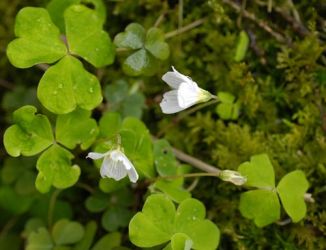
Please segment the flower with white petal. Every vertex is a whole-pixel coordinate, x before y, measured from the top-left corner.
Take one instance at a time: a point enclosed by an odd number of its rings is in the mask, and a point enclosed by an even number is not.
[[[109,151],[105,153],[101,153],[91,152],[88,154],[86,158],[90,158],[94,160],[100,159],[103,158],[103,160],[100,171],[102,178],[109,177],[107,178],[112,178],[117,181],[121,180],[122,179],[128,175],[129,178],[131,182],[135,183],[138,179],[138,174],[136,171],[135,167],[133,165],[126,156],[120,149],[115,149]]]
[[[184,75],[180,73],[172,66],[173,71],[169,71],[162,76],[162,80],[166,82],[173,90],[172,90],[163,94],[163,99],[160,104],[163,113],[168,114],[176,113],[196,104],[199,103],[208,101],[214,97],[212,94],[205,90],[198,87],[197,83],[192,80],[191,78]]]
[[[220,172],[219,176],[223,181],[227,181],[239,186],[245,184],[247,180],[247,178],[241,175],[239,172],[230,170],[224,170]]]

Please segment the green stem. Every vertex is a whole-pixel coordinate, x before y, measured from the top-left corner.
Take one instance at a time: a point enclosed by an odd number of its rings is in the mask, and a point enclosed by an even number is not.
[[[165,34],[165,39],[167,39],[183,33],[188,31],[204,23],[206,19],[204,18],[202,19],[200,19],[193,22],[188,25],[185,26],[179,29],[169,32]]]
[[[219,173],[189,173],[191,174],[186,174],[170,176],[161,176],[154,179],[154,181],[168,179],[172,179],[185,178],[189,178],[206,177],[218,177],[219,175]]]
[[[56,201],[58,196],[62,190],[58,189],[56,189],[52,194],[50,199],[48,213],[48,227],[50,228],[52,227],[53,219],[53,215]]]

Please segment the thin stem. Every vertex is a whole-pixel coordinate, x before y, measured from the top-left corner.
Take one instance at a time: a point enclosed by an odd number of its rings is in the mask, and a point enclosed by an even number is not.
[[[179,0],[178,11],[178,29],[180,30],[182,28],[183,24],[183,0]]]
[[[0,238],[5,237],[10,230],[16,223],[19,217],[17,216],[13,216],[15,217],[10,218],[8,222],[4,225],[0,233]]]
[[[165,34],[165,39],[168,39],[174,36],[181,34],[190,30],[204,23],[207,20],[204,18],[197,20],[179,29],[169,32]]]
[[[221,171],[220,169],[213,166],[202,161],[183,152],[175,148],[172,148],[172,150],[177,159],[178,159],[191,165],[208,173],[212,174],[212,176],[218,176]]]
[[[78,182],[77,184],[76,182],[76,187],[82,188],[83,189],[89,192],[90,193],[95,193],[95,189],[93,188],[89,185],[85,183]]]
[[[48,212],[48,227],[51,228],[52,226],[53,220],[53,216],[55,205],[57,198],[61,191],[60,189],[56,189],[52,194],[50,200]]]
[[[163,13],[159,16],[155,22],[154,27],[158,27],[163,20],[165,16],[166,12]]]
[[[158,137],[158,138],[162,136],[170,129],[178,124],[180,120],[181,120],[187,116],[199,110],[208,106],[216,103],[219,102],[219,101],[216,96],[212,95],[213,100],[210,101],[196,106],[185,111],[181,113],[175,118],[173,122],[170,123],[157,133],[156,137]]]
[[[160,176],[154,179],[154,181],[161,180],[172,179],[185,178],[189,178],[206,177],[217,177],[220,175],[217,173],[192,173],[188,174],[177,175],[169,176]]]

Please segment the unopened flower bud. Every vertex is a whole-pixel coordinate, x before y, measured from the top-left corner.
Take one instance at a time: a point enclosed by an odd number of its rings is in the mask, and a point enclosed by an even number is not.
[[[239,186],[244,184],[247,180],[247,178],[241,175],[239,172],[230,170],[224,170],[220,172],[219,178],[223,180],[223,181],[227,181]]]

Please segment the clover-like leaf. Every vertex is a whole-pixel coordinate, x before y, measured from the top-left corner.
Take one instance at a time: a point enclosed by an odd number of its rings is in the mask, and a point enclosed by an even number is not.
[[[147,198],[143,208],[142,212],[138,212],[131,220],[129,226],[129,237],[132,243],[140,247],[150,247],[158,245],[169,241],[172,235],[173,226],[175,214],[175,207],[173,203],[166,196],[162,195],[152,195]]]
[[[52,250],[54,246],[54,243],[53,243],[50,235],[47,229],[43,227],[41,227],[35,232],[30,233],[28,237],[27,242],[26,250]]]
[[[122,121],[121,117],[119,113],[112,112],[108,112],[103,114],[99,122],[100,136],[103,137],[112,138],[117,135],[121,127]]]
[[[78,106],[89,111],[102,102],[101,88],[98,79],[84,69],[82,63],[77,59],[71,56],[64,56],[58,63],[47,70],[41,79],[38,88],[38,98],[45,107],[52,112],[58,114],[63,114],[71,112]]]
[[[95,140],[98,132],[97,124],[95,120],[90,118],[91,112],[86,110],[81,109],[77,109],[70,113],[57,116],[56,127],[56,140],[63,145],[70,149],[76,148],[76,144],[81,144],[81,148],[84,149],[88,148]]]
[[[118,230],[120,227],[124,227],[128,226],[128,224],[132,216],[132,212],[128,209],[124,207],[120,206],[116,206],[109,208],[103,215],[101,221],[101,223],[104,229],[110,232]]]
[[[80,56],[87,61],[96,67],[102,67],[113,63],[114,59],[115,53],[114,47],[110,37],[103,29],[103,23],[101,19],[95,11],[86,7],[82,5],[73,5],[66,9],[64,16],[66,27],[66,34],[70,53]]]
[[[14,112],[13,116],[13,120],[16,124],[11,126],[5,131],[4,138],[4,145],[8,153],[12,156],[16,157],[21,154],[26,156],[30,156],[35,155],[39,153],[48,147],[52,144],[54,139],[53,137],[51,125],[47,117],[44,115],[39,114],[35,115],[36,111],[37,111],[35,107],[31,106],[24,106]]]
[[[91,250],[107,250],[116,249],[114,248],[120,246],[121,242],[121,234],[118,232],[112,232],[114,233],[107,234],[100,239],[94,246]]]
[[[172,148],[167,140],[163,139],[161,139],[154,142],[154,151],[155,165],[156,169],[160,176],[169,176],[176,175],[177,173],[177,162],[175,156],[172,151]]]
[[[140,247],[150,247],[162,244],[172,240],[171,244],[164,249],[175,249],[179,250],[182,244],[185,248],[183,249],[190,249],[189,245],[193,244],[192,249],[199,249],[212,250],[217,248],[219,241],[220,234],[216,225],[205,218],[205,207],[200,201],[193,199],[187,199],[182,202],[176,211],[173,203],[165,195],[157,194],[148,197],[144,205],[142,212],[137,213],[130,222],[129,227],[129,234],[131,242]],[[179,233],[181,235],[175,235]]]
[[[303,172],[299,170],[297,170],[288,174],[282,178],[277,187],[277,191],[280,197],[280,199],[284,208],[287,213],[291,218],[293,222],[297,222],[301,220],[305,216],[306,212],[306,205],[304,199],[304,195],[308,188],[309,184]]]
[[[82,239],[84,235],[84,230],[83,226],[79,223],[74,221],[70,221],[66,219],[62,219],[58,221],[57,221],[53,227],[52,231],[52,235],[54,242],[58,245],[72,244],[76,243]]]
[[[21,9],[17,15],[15,25],[15,33],[18,38],[9,43],[7,50],[7,55],[9,60],[15,67],[22,68],[27,68],[40,63],[52,63],[58,60],[67,53],[67,49],[64,43],[60,39],[60,33],[58,28],[53,24],[49,15],[45,8],[26,7]]]
[[[240,106],[240,102],[238,101],[234,103],[235,97],[231,94],[227,92],[219,92],[218,95],[218,99],[222,102],[217,105],[216,111],[220,118],[224,120],[234,120],[238,118],[239,114]]]
[[[157,61],[146,49],[142,48],[137,51],[129,56],[124,62],[123,65],[123,69],[125,73],[131,76],[138,76],[142,74],[149,76],[156,72],[155,71],[157,67]]]
[[[52,0],[47,4],[47,9],[55,25],[60,28],[61,33],[65,33],[65,28],[64,13],[67,8],[72,5],[81,3],[93,5],[98,17],[102,20],[103,24],[106,18],[106,10],[102,0]]]
[[[131,23],[125,28],[125,32],[122,32],[116,35],[114,39],[114,42],[117,47],[122,48],[139,49],[143,47],[145,40],[145,29],[140,24],[136,23]]]
[[[152,144],[152,140],[148,130],[142,121],[136,118],[129,117],[124,119],[120,132],[123,146],[125,150],[126,155],[131,159],[135,166],[137,170],[140,170],[142,174],[148,177],[153,177],[155,172],[154,167],[153,151]]]
[[[181,183],[179,179],[171,181],[165,180],[159,180],[154,183],[153,187],[157,189],[166,194],[169,198],[178,203],[180,203],[184,200],[191,197],[191,193],[183,188],[182,184],[183,180],[181,177]]]
[[[256,155],[251,157],[250,162],[246,162],[241,164],[238,169],[242,176],[245,176],[247,179],[246,185],[253,187],[264,188],[274,188],[275,186],[275,181],[274,170],[272,165],[269,159],[267,154],[259,154],[261,155]]]
[[[164,34],[160,29],[153,27],[148,30],[146,36],[145,48],[155,57],[161,60],[166,60],[169,56],[170,51],[169,50],[169,46],[165,41]]]
[[[275,191],[265,190],[251,190],[253,191],[248,191],[242,194],[241,195],[239,208],[242,215],[249,219],[254,219],[255,224],[259,227],[263,227],[276,221],[280,218],[280,204],[277,195]]]
[[[70,152],[63,148],[57,145],[53,145],[43,153],[39,158],[37,162],[37,168],[39,172],[36,181],[36,188],[41,192],[48,192],[52,184],[56,188],[66,188],[71,186],[76,183],[79,177],[80,173],[80,168],[76,165],[71,166],[71,160],[73,156]]]

